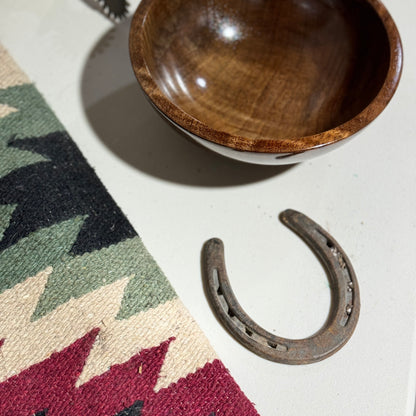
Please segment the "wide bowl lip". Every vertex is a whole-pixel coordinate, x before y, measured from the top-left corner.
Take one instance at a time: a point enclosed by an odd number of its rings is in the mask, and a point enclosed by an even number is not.
[[[145,36],[144,27],[147,15],[155,0],[142,0],[135,11],[131,23],[129,37],[129,49],[132,66],[136,77],[142,89],[153,104],[168,118],[180,126],[186,131],[208,141],[240,151],[264,153],[288,154],[300,153],[339,142],[353,135],[371,123],[385,108],[392,98],[398,86],[401,76],[403,64],[403,48],[399,32],[393,19],[384,4],[378,0],[366,0],[380,18],[387,33],[390,50],[390,58],[388,71],[384,83],[375,98],[358,114],[351,119],[336,127],[313,135],[285,138],[250,138],[231,134],[225,131],[215,129],[194,117],[173,103],[162,91],[152,77],[144,58],[144,52]]]

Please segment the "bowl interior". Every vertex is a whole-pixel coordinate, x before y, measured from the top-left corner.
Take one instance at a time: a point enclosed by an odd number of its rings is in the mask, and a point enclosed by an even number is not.
[[[380,17],[368,2],[359,0],[152,0],[143,23],[144,37],[143,58],[148,71],[162,93],[182,111],[213,129],[232,135],[254,139],[264,138],[276,140],[313,135],[332,129],[353,118],[371,103],[382,87],[389,69],[390,49],[388,36]]]

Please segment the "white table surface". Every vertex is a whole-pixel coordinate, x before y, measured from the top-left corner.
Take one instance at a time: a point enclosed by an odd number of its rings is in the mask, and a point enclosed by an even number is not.
[[[401,84],[390,105],[374,123],[347,145],[312,161],[285,168],[250,166],[223,159],[186,141],[161,120],[143,97],[130,67],[127,46],[129,19],[116,27],[92,7],[92,2],[77,0],[0,0],[0,39],[43,94],[154,256],[232,374],[263,416],[286,415],[332,416],[401,416],[413,414],[415,385],[416,259],[416,110],[416,27],[414,23],[416,4],[415,0],[384,0],[400,30],[404,46],[405,64]],[[360,283],[362,309],[357,329],[348,344],[331,358],[309,366],[288,366],[265,361],[246,350],[230,337],[212,315],[202,288],[200,262],[201,246],[209,237],[223,238],[230,278],[241,304],[264,327],[284,337],[304,337],[312,334],[324,323],[329,309],[330,294],[325,273],[317,260],[304,243],[277,220],[278,213],[288,207],[304,212],[331,232],[350,256]],[[130,11],[134,10],[139,1],[131,1]]]

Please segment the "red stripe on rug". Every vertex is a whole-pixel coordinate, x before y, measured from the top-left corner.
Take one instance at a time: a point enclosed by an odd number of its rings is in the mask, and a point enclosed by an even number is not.
[[[211,363],[209,363],[195,373],[191,374],[159,392],[147,403],[143,406],[142,416],[166,416],[170,415],[181,416],[207,416],[213,414],[216,416],[258,416],[253,404],[248,400],[220,360],[215,360]]]
[[[27,416],[41,413],[50,416],[113,416],[139,401],[143,402],[142,416],[206,416],[210,415],[221,416],[258,416],[258,414],[220,361],[216,360],[166,388],[155,393],[154,389],[172,337],[155,347],[143,350],[125,363],[112,366],[108,371],[76,388],[76,383],[82,371],[88,356],[100,329],[94,329],[83,337],[61,351],[51,355],[49,359],[34,365],[0,384],[0,415]]]

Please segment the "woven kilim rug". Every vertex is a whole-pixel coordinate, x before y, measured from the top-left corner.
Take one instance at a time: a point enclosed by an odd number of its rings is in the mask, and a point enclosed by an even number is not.
[[[250,416],[258,414],[218,358],[136,233],[34,86],[15,64],[4,48],[0,47],[0,415],[21,416],[151,416]]]

